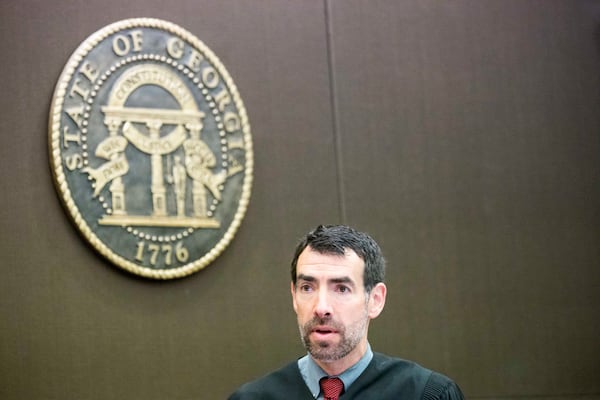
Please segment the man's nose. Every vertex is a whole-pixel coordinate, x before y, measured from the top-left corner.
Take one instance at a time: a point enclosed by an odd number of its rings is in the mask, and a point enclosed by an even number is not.
[[[317,302],[315,308],[315,313],[318,317],[322,318],[331,317],[332,313],[331,299],[327,290],[322,289],[318,291],[317,298]]]

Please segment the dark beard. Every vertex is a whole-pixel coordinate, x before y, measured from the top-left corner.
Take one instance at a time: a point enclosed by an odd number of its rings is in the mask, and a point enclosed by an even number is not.
[[[324,319],[316,317],[300,327],[301,338],[305,347],[313,359],[325,362],[332,362],[343,358],[351,352],[356,347],[360,340],[360,338],[346,336],[346,331],[345,327],[339,325],[330,319]],[[312,342],[309,337],[314,327],[320,325],[327,326],[337,331],[340,336],[340,341],[336,346],[324,341]]]

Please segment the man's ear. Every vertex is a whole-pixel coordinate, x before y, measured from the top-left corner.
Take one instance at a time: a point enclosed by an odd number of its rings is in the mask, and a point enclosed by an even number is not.
[[[295,286],[294,282],[291,282],[290,289],[291,287],[291,291],[293,306],[294,310],[297,314],[297,307],[295,295]]]
[[[370,295],[368,307],[368,314],[371,319],[378,317],[383,310],[385,304],[387,289],[386,285],[381,282],[375,285],[371,290]]]

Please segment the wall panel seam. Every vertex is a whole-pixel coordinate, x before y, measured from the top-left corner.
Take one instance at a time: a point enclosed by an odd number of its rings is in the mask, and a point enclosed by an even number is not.
[[[324,0],[324,8],[326,43],[327,59],[330,99],[330,104],[332,116],[332,132],[334,143],[334,151],[336,171],[336,186],[338,194],[339,208],[341,223],[347,223],[346,213],[344,175],[344,168],[342,148],[342,136],[339,127],[340,125],[336,86],[336,77],[334,69],[334,56],[331,14],[331,4],[330,0]]]

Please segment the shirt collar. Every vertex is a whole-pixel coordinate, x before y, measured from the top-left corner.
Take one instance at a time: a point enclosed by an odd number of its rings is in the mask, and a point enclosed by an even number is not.
[[[305,382],[315,399],[320,395],[320,389],[319,380],[327,375],[308,354],[298,360],[298,367]],[[355,364],[337,376],[341,379],[344,384],[344,388],[347,390],[350,386],[362,373],[367,367],[373,357],[373,353],[369,344],[367,342],[367,348],[365,353],[361,359]]]

